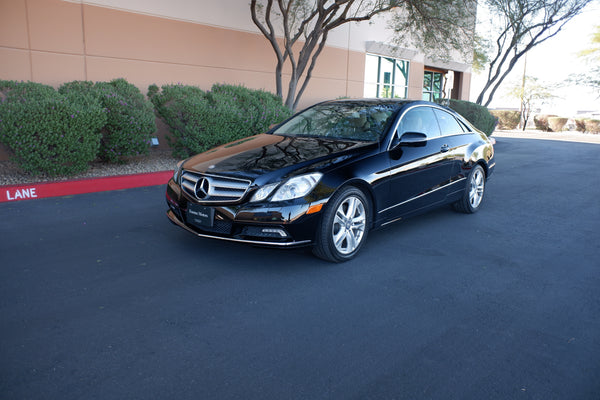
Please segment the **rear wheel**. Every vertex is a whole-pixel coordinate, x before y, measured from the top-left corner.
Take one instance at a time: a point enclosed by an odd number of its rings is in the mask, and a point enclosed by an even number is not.
[[[467,179],[467,184],[462,198],[454,204],[454,208],[458,211],[465,213],[474,213],[478,211],[482,203],[485,190],[485,173],[481,165],[476,165],[471,171]]]
[[[360,189],[353,187],[346,187],[333,196],[324,212],[319,229],[317,233],[313,253],[320,258],[333,262],[347,261],[356,255],[366,240],[370,223],[370,211],[368,199]]]

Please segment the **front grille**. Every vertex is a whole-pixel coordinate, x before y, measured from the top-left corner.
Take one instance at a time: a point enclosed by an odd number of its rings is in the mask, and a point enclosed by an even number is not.
[[[250,185],[251,181],[241,179],[197,173],[188,171],[183,171],[181,178],[181,185],[183,189],[187,194],[196,199],[203,202],[233,202],[241,200],[247,191]]]
[[[216,219],[212,228],[205,229],[207,230],[214,233],[223,234],[228,235],[232,233],[232,229],[233,225],[231,221],[221,220]]]
[[[232,234],[233,229],[233,225],[232,221],[216,218],[213,222],[213,226],[206,226],[191,224],[193,226],[204,232],[224,235],[228,235]],[[188,223],[191,222],[186,219]]]

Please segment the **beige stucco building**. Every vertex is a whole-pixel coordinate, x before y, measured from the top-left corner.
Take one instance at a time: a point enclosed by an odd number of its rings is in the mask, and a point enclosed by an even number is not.
[[[185,83],[208,88],[214,83],[242,84],[248,87],[275,91],[275,57],[268,43],[251,20],[248,0],[70,0],[0,0],[0,79],[32,81],[58,86],[64,82],[76,80],[106,81],[122,76],[146,93],[149,84]],[[383,17],[370,22],[346,24],[331,33],[326,47],[319,59],[311,81],[300,103],[301,108],[320,100],[341,97],[389,97],[428,98],[440,96],[444,80],[447,98],[468,99],[471,65],[459,60],[445,63],[432,61],[415,49],[389,46],[391,34]]]

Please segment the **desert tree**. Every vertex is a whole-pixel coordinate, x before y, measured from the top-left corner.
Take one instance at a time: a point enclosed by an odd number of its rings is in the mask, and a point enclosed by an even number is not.
[[[473,51],[472,68],[475,73],[479,73],[484,72],[488,63],[490,62],[489,55],[491,51],[491,42],[487,39],[480,35],[476,32],[474,36],[473,47]]]
[[[585,7],[594,0],[484,0],[481,4],[488,8],[490,21],[484,22],[489,33],[494,39],[494,49],[491,53],[486,82],[478,96],[476,102],[481,105],[488,106],[491,102],[497,90],[521,58],[534,47],[556,36],[571,19],[582,12]]]
[[[457,19],[452,16],[456,14],[475,13],[475,0],[449,0],[445,1],[433,0],[250,0],[251,19],[268,41],[274,52],[276,60],[275,72],[276,94],[284,98],[283,72],[285,64],[289,63],[291,71],[284,103],[292,109],[296,108],[311,79],[316,63],[326,44],[330,32],[346,23],[368,21],[378,15],[391,12],[393,16],[390,20],[397,37],[403,38],[411,34],[413,41],[422,48],[428,46],[433,48],[437,44],[441,44],[441,48],[461,48],[465,43],[472,46],[472,39],[465,39],[452,30],[452,25],[458,21],[463,22],[465,18]],[[470,30],[474,28],[473,22]],[[465,8],[467,3],[470,7]]]
[[[594,31],[591,36],[591,47],[588,48],[580,52],[579,55],[581,57],[590,58],[597,62],[600,62],[600,25],[596,25]]]
[[[586,72],[583,72],[570,75],[565,84],[572,85],[572,84],[590,88],[600,97],[600,25],[595,27],[595,31],[591,37],[591,42],[592,46],[580,52],[579,55],[586,63],[589,67]]]
[[[556,97],[552,92],[552,87],[539,81],[539,79],[535,77],[525,75],[521,81],[513,85],[508,92],[508,96],[518,99],[520,102],[520,125],[523,131],[524,131],[531,116],[533,107],[541,106],[550,100]]]

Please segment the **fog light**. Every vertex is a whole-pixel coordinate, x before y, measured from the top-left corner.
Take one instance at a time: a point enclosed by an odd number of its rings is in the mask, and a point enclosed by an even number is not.
[[[277,234],[283,238],[287,237],[288,236],[286,232],[282,229],[274,228],[263,228],[262,231],[263,234],[270,235],[277,235]]]

